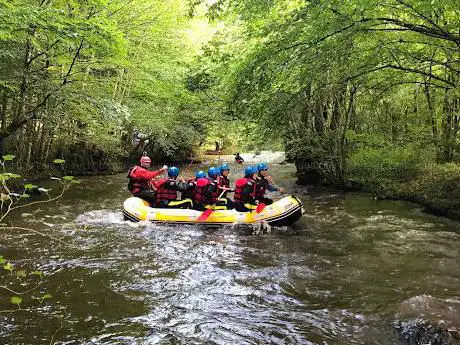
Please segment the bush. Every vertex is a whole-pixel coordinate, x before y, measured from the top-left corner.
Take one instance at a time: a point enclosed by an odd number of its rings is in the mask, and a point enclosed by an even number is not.
[[[408,191],[413,195],[417,196],[417,200],[433,206],[436,205],[442,207],[460,207],[460,165],[453,163],[448,163],[446,164],[428,164],[423,167],[417,177],[407,187]]]
[[[423,152],[414,146],[410,145],[397,148],[363,148],[359,149],[351,155],[347,165],[347,179],[360,185],[366,190],[379,197],[385,197],[396,198],[401,197],[406,198],[408,192],[404,185],[416,179],[420,172],[427,163],[431,159],[432,155],[428,149]]]
[[[415,177],[430,156],[411,146],[397,148],[363,148],[356,151],[350,158],[348,162],[348,175],[353,180],[363,181],[384,180],[408,181]]]

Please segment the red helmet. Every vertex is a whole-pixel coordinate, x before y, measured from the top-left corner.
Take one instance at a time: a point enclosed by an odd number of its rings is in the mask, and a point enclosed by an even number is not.
[[[143,163],[151,164],[151,160],[150,157],[149,157],[145,155],[146,156],[142,156],[140,159],[140,164],[145,164]]]

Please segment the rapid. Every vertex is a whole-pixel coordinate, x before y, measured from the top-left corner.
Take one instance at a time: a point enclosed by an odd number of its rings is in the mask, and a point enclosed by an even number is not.
[[[460,325],[460,307],[460,223],[425,214],[415,205],[408,202],[375,200],[365,193],[343,193],[311,189],[295,185],[295,166],[281,163],[283,156],[263,152],[261,156],[243,155],[246,161],[263,160],[272,162],[270,172],[277,184],[302,199],[306,213],[291,227],[248,232],[233,226],[212,230],[194,226],[176,226],[128,223],[122,219],[121,205],[128,196],[126,174],[83,178],[57,203],[41,204],[13,215],[15,225],[35,229],[62,240],[68,245],[31,232],[7,231],[0,238],[0,253],[17,267],[30,271],[40,270],[45,274],[39,290],[52,296],[41,304],[24,295],[24,310],[0,314],[0,344],[7,344],[226,344],[372,344],[391,345],[408,344],[401,335],[410,333],[415,321],[422,318],[451,327]],[[0,289],[0,309],[11,309],[8,292]],[[232,164],[231,177],[233,181],[241,174],[242,167]],[[212,162],[192,166],[193,171]]]

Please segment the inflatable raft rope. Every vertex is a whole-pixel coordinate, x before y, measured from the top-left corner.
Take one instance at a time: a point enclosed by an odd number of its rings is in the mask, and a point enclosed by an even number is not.
[[[253,212],[239,212],[235,210],[217,210],[211,213],[209,217],[203,221],[197,220],[203,212],[189,209],[180,209],[152,208],[148,202],[136,197],[130,197],[124,202],[123,209],[124,218],[133,222],[148,221],[161,223],[182,224],[226,225],[229,224],[253,224],[265,222],[273,226],[280,226],[291,225],[300,218],[304,211],[300,200],[293,196],[288,196],[274,202],[272,205],[268,205],[259,213]]]

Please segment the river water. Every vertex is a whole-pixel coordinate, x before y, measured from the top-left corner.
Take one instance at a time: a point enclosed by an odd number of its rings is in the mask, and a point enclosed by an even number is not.
[[[36,229],[65,241],[67,245],[30,232],[12,231],[3,234],[0,239],[0,253],[14,264],[15,269],[40,270],[45,274],[38,288],[24,295],[20,311],[0,313],[0,344],[314,344],[403,344],[395,330],[394,324],[399,312],[408,301],[415,309],[429,297],[447,303],[457,303],[460,295],[460,223],[424,214],[415,205],[403,202],[372,200],[367,194],[312,191],[295,185],[293,165],[274,165],[271,172],[277,182],[303,200],[306,213],[293,227],[272,229],[271,233],[249,235],[231,227],[215,230],[206,230],[196,226],[132,225],[122,220],[121,205],[127,196],[125,175],[83,178],[59,203],[42,205],[14,214],[14,225]],[[0,309],[13,309],[8,301],[13,294],[0,289]],[[23,280],[26,285],[17,288],[26,290],[37,280],[30,276]],[[32,298],[46,293],[53,296],[41,302]],[[242,168],[232,167],[234,179]],[[8,280],[5,271],[1,275],[3,283]]]

